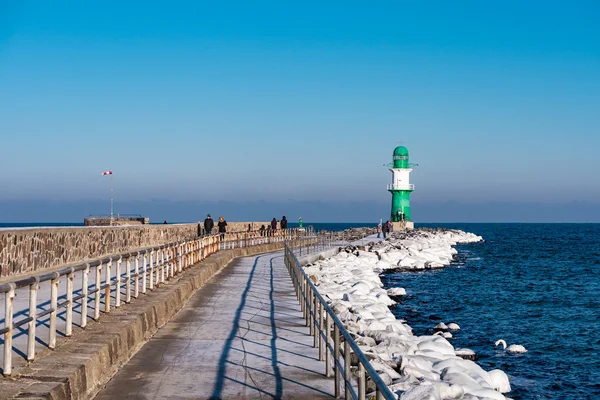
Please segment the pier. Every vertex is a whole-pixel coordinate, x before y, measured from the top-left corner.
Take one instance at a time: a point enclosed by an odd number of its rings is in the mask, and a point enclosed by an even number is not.
[[[108,400],[122,397],[130,399],[161,398],[228,399],[276,398],[291,399],[321,399],[334,398],[333,379],[325,377],[325,363],[319,360],[319,350],[313,347],[313,340],[306,324],[281,252],[260,255],[236,259],[206,285],[195,293],[182,311],[163,327],[156,334],[107,385],[97,396],[97,400]]]
[[[229,399],[277,398],[294,399],[348,398],[364,399],[368,389],[380,398],[394,398],[352,338],[302,270],[301,264],[339,251],[339,246],[347,242],[331,235],[319,236],[310,229],[290,229],[268,236],[255,232],[243,232],[192,238],[112,256],[46,273],[18,279],[0,285],[0,301],[6,306],[0,316],[3,354],[0,399],[35,398],[67,399],[160,398]]]

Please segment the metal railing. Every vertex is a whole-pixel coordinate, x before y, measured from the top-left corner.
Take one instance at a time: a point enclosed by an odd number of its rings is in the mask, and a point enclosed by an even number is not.
[[[397,398],[386,385],[365,356],[344,326],[307,276],[293,250],[286,243],[285,252],[285,263],[291,277],[307,325],[310,329],[310,335],[314,336],[313,346],[319,349],[319,359],[326,362],[326,377],[334,376],[335,388],[335,398],[339,398],[341,394],[341,387],[344,387],[344,399],[365,400],[367,379],[371,379],[376,388],[376,399],[393,400]],[[358,384],[358,394],[352,384],[351,361],[351,352],[353,352],[358,360],[358,367],[356,380]],[[343,341],[343,351],[341,348]]]
[[[112,256],[97,260],[26,278],[19,279],[0,285],[0,295],[4,295],[4,328],[0,330],[0,335],[4,335],[3,352],[3,375],[9,376],[12,372],[13,335],[17,329],[21,332],[27,329],[27,350],[22,352],[27,361],[34,361],[36,354],[36,341],[44,343],[35,330],[42,318],[46,317],[48,330],[46,346],[54,350],[57,342],[57,321],[60,309],[64,309],[64,326],[62,334],[67,337],[72,336],[74,324],[84,329],[89,319],[98,321],[102,313],[109,314],[112,307],[118,308],[124,303],[128,303],[140,296],[161,286],[186,269],[219,250],[231,249],[292,240],[302,242],[315,237],[312,229],[302,232],[296,229],[280,230],[269,236],[264,236],[259,232],[242,232],[217,234],[201,237],[195,237],[167,244]],[[28,296],[28,307],[15,311],[14,306],[16,294]],[[78,325],[74,321],[73,315],[75,307],[79,309],[80,316]],[[59,285],[64,277],[66,285]]]

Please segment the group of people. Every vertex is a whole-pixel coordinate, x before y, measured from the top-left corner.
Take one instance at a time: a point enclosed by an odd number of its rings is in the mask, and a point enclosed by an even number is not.
[[[259,230],[261,236],[271,236],[275,234],[277,230],[278,226],[278,222],[276,218],[274,217],[271,221],[271,223],[266,226],[262,224]],[[286,230],[288,225],[288,222],[286,216],[283,216],[281,220],[279,221],[279,225],[281,230]]]
[[[277,231],[278,227],[282,230],[286,230],[288,226],[288,220],[284,215],[280,221],[279,221],[274,217],[268,226],[262,225],[259,230],[262,236],[271,236]],[[211,235],[214,228],[215,224],[209,213],[203,223],[202,225],[198,220],[198,236]],[[218,231],[222,236],[222,239],[227,230],[227,223],[223,216],[220,216],[217,223]],[[252,231],[252,227],[249,223],[248,227],[248,231]]]
[[[391,220],[387,220],[385,224],[382,225],[382,220],[381,218],[377,226],[377,238],[380,238],[382,233],[383,233],[384,240],[391,231],[393,226]]]
[[[198,236],[210,235],[215,225],[213,219],[209,213],[202,224],[198,220]],[[218,227],[218,231],[221,235],[223,237],[227,230],[227,223],[223,216],[219,216],[217,225]]]

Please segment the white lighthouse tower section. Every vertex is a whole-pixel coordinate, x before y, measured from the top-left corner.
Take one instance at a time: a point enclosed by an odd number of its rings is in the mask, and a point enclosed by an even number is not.
[[[414,185],[410,184],[410,172],[413,170],[409,168],[405,169],[398,169],[394,168],[389,170],[392,172],[392,185],[387,189],[398,190],[414,190]]]

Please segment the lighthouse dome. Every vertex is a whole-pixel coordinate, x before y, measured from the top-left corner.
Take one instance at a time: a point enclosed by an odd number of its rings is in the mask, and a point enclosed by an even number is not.
[[[393,158],[393,162],[394,168],[408,168],[409,162],[408,164],[409,158],[409,153],[407,148],[403,146],[399,146],[394,149]]]
[[[395,147],[393,155],[396,156],[407,156],[409,155],[408,150],[406,147],[402,146]]]

